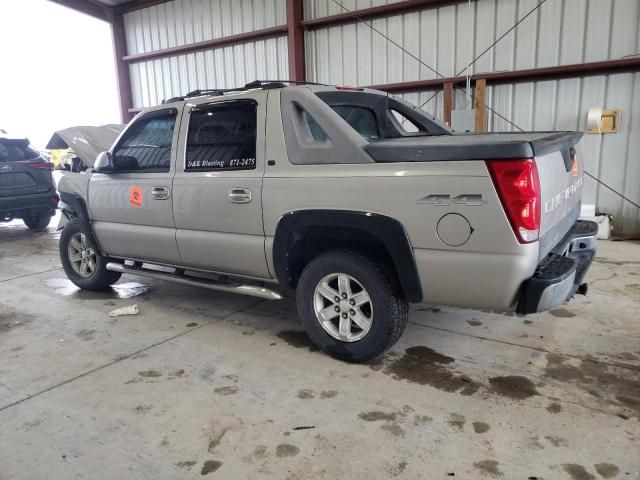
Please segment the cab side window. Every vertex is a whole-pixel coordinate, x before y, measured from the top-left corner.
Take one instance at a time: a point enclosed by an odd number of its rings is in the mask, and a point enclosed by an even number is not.
[[[168,172],[170,168],[172,142],[177,113],[175,109],[153,112],[146,117],[139,118],[127,131],[113,152],[113,162],[114,170],[118,172]]]
[[[256,124],[257,120],[256,103],[251,100],[238,100],[205,105],[194,108],[191,113],[188,131],[185,164],[185,171],[251,170],[256,168]]]

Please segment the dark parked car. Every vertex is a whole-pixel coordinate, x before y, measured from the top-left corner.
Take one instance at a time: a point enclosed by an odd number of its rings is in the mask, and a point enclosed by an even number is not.
[[[18,218],[22,219],[26,226],[33,230],[37,230],[46,228],[55,212],[59,200],[52,177],[53,164],[43,159],[38,152],[31,147],[28,139],[14,139],[0,133],[0,222],[8,221]]]

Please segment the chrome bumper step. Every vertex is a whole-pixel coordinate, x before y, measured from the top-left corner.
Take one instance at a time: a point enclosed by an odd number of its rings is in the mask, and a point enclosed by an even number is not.
[[[106,266],[107,270],[123,273],[148,277],[162,280],[183,285],[202,287],[212,290],[245,295],[270,300],[279,300],[283,298],[281,294],[273,290],[264,287],[244,284],[236,282],[219,282],[203,278],[186,275],[181,272],[167,272],[149,269],[136,266],[128,266],[124,264],[115,262],[109,262]]]

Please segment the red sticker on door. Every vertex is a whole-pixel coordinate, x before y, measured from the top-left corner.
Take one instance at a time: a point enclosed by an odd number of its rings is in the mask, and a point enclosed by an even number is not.
[[[142,206],[143,196],[143,191],[140,187],[133,185],[135,186],[130,187],[129,194],[129,200],[130,204],[136,207],[140,207]]]

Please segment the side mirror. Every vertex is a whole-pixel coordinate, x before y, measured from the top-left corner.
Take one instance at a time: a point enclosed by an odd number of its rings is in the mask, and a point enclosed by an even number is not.
[[[112,170],[109,153],[105,151],[98,154],[95,162],[93,168],[95,172],[107,172]]]

